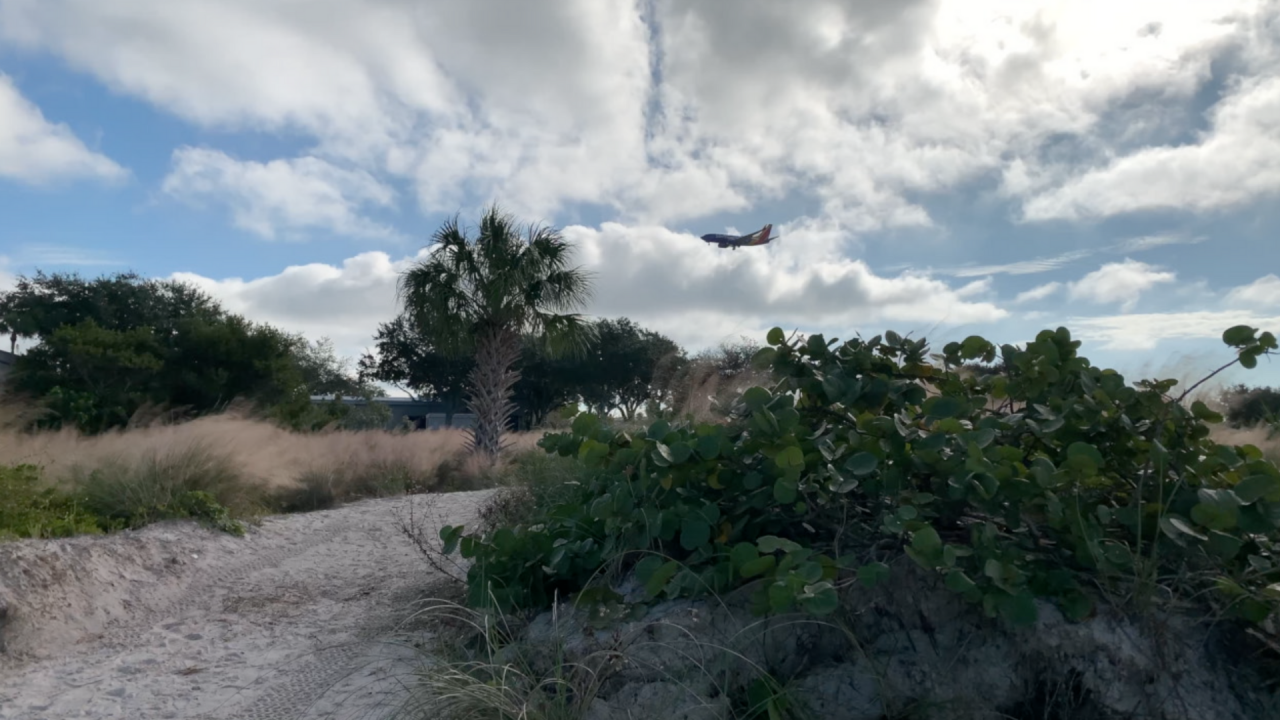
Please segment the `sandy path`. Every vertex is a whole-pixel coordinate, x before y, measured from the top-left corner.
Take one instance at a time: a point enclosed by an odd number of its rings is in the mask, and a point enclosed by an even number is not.
[[[401,679],[419,662],[406,641],[413,637],[401,624],[434,577],[426,563],[400,531],[394,517],[412,503],[423,512],[423,497],[364,501],[329,511],[269,518],[242,539],[213,533],[188,523],[170,523],[119,536],[14,543],[0,555],[0,591],[7,582],[10,610],[9,655],[0,655],[0,720],[55,720],[74,718],[150,720],[154,718],[288,720],[323,718],[384,718],[400,696]],[[433,496],[430,520],[469,521],[485,492]],[[42,597],[38,590],[59,584],[63,590]],[[104,617],[93,617],[89,607],[109,609]]]

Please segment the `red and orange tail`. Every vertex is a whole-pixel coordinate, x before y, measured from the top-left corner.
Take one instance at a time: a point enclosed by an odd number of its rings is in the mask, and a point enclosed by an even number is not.
[[[752,245],[761,245],[767,243],[770,238],[772,228],[772,224],[767,224],[753,237],[749,244]]]

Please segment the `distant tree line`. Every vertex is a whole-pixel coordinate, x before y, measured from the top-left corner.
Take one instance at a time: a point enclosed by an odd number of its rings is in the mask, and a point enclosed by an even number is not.
[[[127,426],[138,419],[164,415],[185,418],[220,411],[234,401],[247,401],[285,426],[305,431],[336,423],[353,427],[381,426],[385,414],[335,402],[313,403],[312,396],[374,398],[384,393],[379,384],[396,388],[416,398],[441,400],[459,412],[465,411],[474,355],[443,350],[403,312],[375,329],[374,348],[352,365],[339,357],[329,339],[312,341],[230,312],[196,286],[172,280],[149,279],[132,272],[86,278],[73,274],[37,274],[19,278],[14,289],[0,294],[0,330],[14,344],[20,336],[36,343],[18,357],[4,387],[5,394],[31,400],[43,410],[30,424],[38,428],[74,427],[90,434]],[[745,370],[755,345],[746,340],[692,356],[671,339],[625,318],[590,321],[589,341],[580,354],[555,354],[531,332],[522,337],[512,399],[523,430],[534,427],[564,405],[581,403],[594,411],[628,418],[679,411],[713,378],[731,378]]]

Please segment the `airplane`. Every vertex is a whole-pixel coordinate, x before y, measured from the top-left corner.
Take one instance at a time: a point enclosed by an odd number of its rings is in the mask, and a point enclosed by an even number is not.
[[[740,247],[761,246],[767,244],[779,236],[771,237],[772,224],[767,224],[760,231],[739,236],[723,234],[703,234],[700,239],[710,244],[716,244],[720,248],[731,248],[735,250]]]

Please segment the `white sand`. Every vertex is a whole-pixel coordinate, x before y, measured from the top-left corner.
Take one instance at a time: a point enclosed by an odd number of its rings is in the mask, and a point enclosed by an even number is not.
[[[421,513],[429,507],[432,536],[442,517],[452,523],[469,522],[485,492],[365,501],[329,511],[269,518],[241,539],[207,530],[188,522],[167,523],[120,535],[0,544],[0,606],[8,604],[8,619],[0,630],[7,651],[0,653],[0,720],[55,720],[74,718],[149,720],[167,718],[294,720],[317,718],[386,718],[404,696],[406,677],[422,660],[406,642],[415,638],[402,623],[438,577],[400,531],[394,515],[412,505]]]

